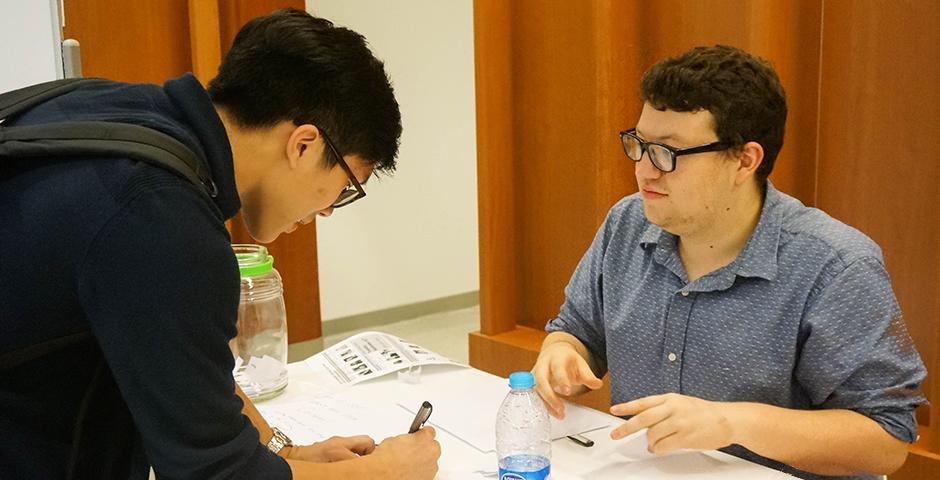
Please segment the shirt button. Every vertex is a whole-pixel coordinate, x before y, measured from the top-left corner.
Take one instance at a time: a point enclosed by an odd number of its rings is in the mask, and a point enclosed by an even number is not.
[[[677,355],[674,353],[669,353],[667,359],[671,362],[675,362],[677,358]]]
[[[681,290],[681,295],[685,297],[687,297],[689,295],[689,291],[685,290],[683,290],[682,292]]]

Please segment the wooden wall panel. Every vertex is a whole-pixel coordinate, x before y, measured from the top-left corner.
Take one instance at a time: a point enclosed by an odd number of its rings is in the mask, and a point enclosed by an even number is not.
[[[118,2],[107,0],[64,0],[65,23],[64,38],[76,38],[81,45],[82,70],[85,77],[102,77],[125,82],[144,82],[161,84],[167,79],[175,77],[191,70],[188,5],[186,0],[145,0],[130,2]]]
[[[935,336],[940,308],[938,303],[940,223],[936,205],[940,204],[940,126],[940,61],[940,4],[934,2],[900,1],[888,9],[874,2],[828,1],[825,8],[820,103],[820,121],[818,206],[833,216],[863,231],[880,245],[902,310],[913,338],[927,365],[935,364],[938,353]],[[940,401],[939,381],[933,378],[927,380],[934,402]]]
[[[595,63],[596,100],[594,105],[596,120],[593,136],[595,167],[593,223],[599,226],[603,221],[610,207],[626,195],[636,192],[634,172],[634,163],[625,157],[618,132],[634,127],[641,111],[638,90],[628,86],[637,84],[646,68],[637,48],[642,42],[643,31],[622,20],[636,15],[635,5],[628,2],[608,0],[596,4],[593,12]]]
[[[221,43],[219,19],[219,7],[218,0],[189,0],[190,45],[192,60],[192,72],[200,81],[204,85],[208,85],[209,81],[217,75],[218,68],[221,62]]]
[[[516,230],[516,170],[514,166],[512,94],[508,86],[512,81],[512,67],[511,6],[509,2],[475,1],[473,5],[474,13],[474,41],[477,125],[486,124],[486,129],[477,129],[477,157],[488,161],[478,161],[478,184],[482,187],[478,196],[478,210],[485,213],[487,221],[479,221],[479,249],[489,254],[480,256],[480,295],[490,300],[481,304],[481,329],[484,334],[493,335],[514,329],[519,315],[515,300],[519,295],[516,279],[506,274],[518,270]]]
[[[516,250],[519,260],[516,281],[523,294],[515,299],[519,309],[519,324],[540,328],[556,313],[563,300],[563,288],[592,237],[582,233],[595,230],[598,225],[594,216],[595,200],[597,123],[595,114],[597,87],[592,11],[581,2],[527,0],[512,2],[512,51],[513,165],[518,173],[515,182],[516,234],[521,247]]]

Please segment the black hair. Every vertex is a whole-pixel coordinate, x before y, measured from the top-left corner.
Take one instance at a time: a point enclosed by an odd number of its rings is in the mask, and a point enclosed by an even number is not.
[[[739,147],[750,140],[759,143],[764,149],[764,158],[755,175],[759,185],[764,186],[783,143],[787,111],[785,93],[776,73],[768,62],[734,47],[718,45],[711,47],[696,47],[675,58],[669,58],[656,63],[644,76],[641,83],[641,98],[657,109],[684,112],[709,111],[715,119],[715,130],[719,140]]]
[[[312,124],[325,132],[342,155],[358,154],[378,171],[391,172],[395,169],[402,126],[399,107],[383,63],[374,56],[362,35],[297,9],[283,9],[250,21],[238,32],[215,77],[209,84],[208,92],[213,103],[223,107],[242,128],[266,128],[283,121],[292,121],[295,125]],[[331,167],[339,160],[333,155],[324,155]]]

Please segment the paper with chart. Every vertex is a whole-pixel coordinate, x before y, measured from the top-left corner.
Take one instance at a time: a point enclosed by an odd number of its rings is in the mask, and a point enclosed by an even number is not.
[[[392,335],[376,332],[365,332],[349,338],[305,360],[306,364],[314,370],[326,370],[337,386],[347,386],[409,368],[418,366],[444,364],[463,366],[431,351]]]

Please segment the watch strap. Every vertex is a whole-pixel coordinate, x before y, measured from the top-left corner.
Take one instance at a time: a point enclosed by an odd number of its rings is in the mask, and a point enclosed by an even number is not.
[[[291,445],[291,441],[289,437],[276,427],[272,427],[272,437],[265,446],[273,453],[277,454],[286,446]]]

